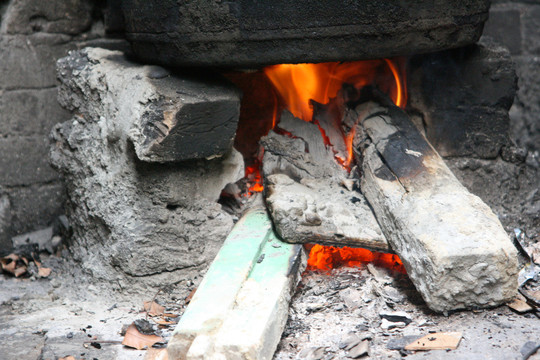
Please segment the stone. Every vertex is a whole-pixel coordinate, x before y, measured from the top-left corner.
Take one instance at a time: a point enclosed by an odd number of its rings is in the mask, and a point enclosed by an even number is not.
[[[466,190],[455,177],[437,153],[419,132],[401,109],[389,104],[385,105],[386,109],[369,102],[360,113],[361,128],[358,132],[364,131],[372,141],[363,152],[361,188],[371,206],[387,240],[403,262],[410,278],[430,309],[441,312],[478,307],[492,307],[508,301],[517,294],[517,251],[496,216],[486,204]]]
[[[74,258],[81,262],[81,268],[99,280],[114,281],[122,291],[138,291],[146,287],[156,289],[184,278],[195,279],[214,257],[233,225],[233,219],[216,203],[223,184],[236,181],[243,176],[241,156],[234,150],[225,153],[221,158],[192,160],[165,164],[145,162],[138,159],[133,142],[133,129],[140,125],[137,113],[158,98],[160,84],[183,83],[170,77],[154,80],[145,77],[149,67],[127,62],[119,52],[90,48],[70,55],[59,63],[59,74],[62,84],[59,89],[59,100],[62,105],[77,112],[71,120],[56,125],[51,135],[51,163],[64,175],[69,199],[65,209],[74,233],[70,249]],[[132,89],[131,93],[124,91],[113,93],[121,85],[107,82],[115,76],[126,86]],[[132,99],[141,99],[143,92],[147,100],[143,103],[134,103]],[[100,71],[105,66],[111,66],[111,73],[107,74]],[[120,64],[125,71],[115,71],[115,64]],[[183,91],[179,85],[176,90]]]
[[[161,1],[122,1],[127,39],[132,42],[134,51],[139,58],[147,62],[181,66],[222,66],[244,68],[252,68],[267,64],[340,61],[381,58],[431,52],[475,43],[481,34],[483,24],[488,15],[489,2],[484,0],[470,0],[458,2],[442,2],[420,1],[404,4],[397,2],[383,3],[339,1],[293,2],[282,1],[271,5],[262,2],[238,1],[231,3],[212,3],[198,2],[180,5],[173,0]]]
[[[66,98],[60,97],[60,102],[72,110],[94,113],[94,102],[88,105],[66,92],[63,88],[74,88],[78,92],[86,92],[92,89],[103,90],[102,98],[96,109],[118,104],[119,110],[123,110],[126,117],[134,118],[129,124],[129,139],[133,143],[136,155],[142,161],[163,163],[195,159],[221,157],[231,150],[239,117],[240,91],[223,79],[172,75],[165,69],[155,66],[139,66],[127,60],[122,53],[92,48],[79,52],[75,52],[58,61],[58,72],[61,83],[61,94],[66,94]],[[127,125],[118,123],[118,128]]]
[[[39,135],[46,139],[54,124],[68,120],[70,116],[69,112],[60,107],[56,100],[57,92],[57,88],[47,88],[45,89],[5,90],[0,98],[0,121],[3,125],[0,134],[2,137],[13,136],[30,136]]]
[[[9,198],[6,194],[5,195],[0,187],[0,256],[4,256],[10,253],[12,248],[11,239],[11,207]]]
[[[16,186],[29,185],[40,182],[42,183],[51,182],[59,179],[59,174],[52,169],[48,161],[46,154],[48,153],[49,143],[47,139],[42,136],[29,136],[27,137],[14,137],[0,138],[0,153],[3,154],[0,158],[0,169],[4,169],[0,174],[0,184],[6,186]]]
[[[368,340],[364,340],[354,347],[347,353],[347,357],[354,359],[356,359],[368,354],[369,350],[369,342]]]
[[[11,0],[5,12],[0,29],[0,33],[15,34],[31,34],[36,32],[57,33],[76,35],[88,29],[92,22],[92,11],[95,5],[93,1],[89,0],[49,0],[45,2],[29,0]]]
[[[509,135],[510,123],[508,113],[516,92],[517,78],[509,51],[487,38],[482,38],[478,45],[427,55],[420,55],[414,60],[410,82],[409,100],[411,106],[423,114],[426,137],[443,157],[466,156],[485,158],[496,158],[502,147],[510,144]]]

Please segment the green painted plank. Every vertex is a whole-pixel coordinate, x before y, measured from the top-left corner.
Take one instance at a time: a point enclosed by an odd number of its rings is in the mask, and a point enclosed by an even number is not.
[[[239,221],[228,236],[218,254],[214,260],[186,310],[173,333],[173,337],[169,344],[169,355],[173,358],[184,358],[195,336],[212,332],[219,328],[228,312],[233,306],[238,293],[259,257],[262,246],[266,243],[272,231],[272,224],[264,208],[255,208],[248,211]]]
[[[244,284],[237,297],[235,306],[228,315],[216,336],[215,353],[225,358],[246,359],[272,359],[273,355],[281,337],[288,315],[289,303],[300,275],[305,267],[306,258],[302,245],[285,243],[278,240],[273,231],[261,252],[264,257],[262,262],[256,264]]]

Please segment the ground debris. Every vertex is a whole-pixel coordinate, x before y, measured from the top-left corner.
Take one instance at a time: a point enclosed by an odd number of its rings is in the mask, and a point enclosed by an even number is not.
[[[351,349],[350,350],[347,355],[349,357],[355,359],[368,354],[369,350],[369,341],[367,340],[363,340],[358,344]]]
[[[406,313],[407,312],[399,311],[383,311],[378,315],[382,318],[387,320],[391,322],[401,323],[405,323],[407,325],[412,322],[411,316]]]
[[[154,334],[145,334],[140,331],[140,327],[136,326],[136,321],[127,328],[122,345],[134,348],[140,350],[150,347],[156,343],[165,341],[163,338]]]
[[[167,350],[168,349],[164,348],[159,349],[152,348],[148,349],[145,355],[144,360],[168,360],[168,355]]]
[[[15,254],[10,254],[5,257],[0,258],[0,262],[3,272],[11,274],[16,277],[20,277],[27,272],[28,260]]]
[[[441,332],[439,333],[435,333],[429,334],[419,339],[412,342],[404,347],[404,349],[409,351],[428,350],[456,350],[461,340],[462,336],[461,332]]]
[[[307,348],[301,351],[299,355],[300,360],[301,359],[310,360],[319,360],[323,359],[326,353],[326,348],[324,347],[310,347],[312,348]]]
[[[165,308],[154,301],[145,301],[144,304],[144,311],[148,313],[149,316],[159,316],[164,314]]]
[[[519,294],[510,302],[506,305],[513,310],[519,313],[525,313],[533,310],[534,308],[527,303],[527,300],[523,295]]]
[[[540,343],[537,343],[533,341],[527,341],[522,347],[520,351],[523,357],[522,359],[525,360],[529,359],[532,355],[536,354],[536,353],[540,347]]]

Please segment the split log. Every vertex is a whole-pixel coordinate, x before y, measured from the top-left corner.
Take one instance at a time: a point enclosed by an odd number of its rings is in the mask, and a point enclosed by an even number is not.
[[[319,129],[314,123],[304,121],[295,117],[286,110],[282,113],[278,128],[286,134],[282,135],[273,130],[267,135],[261,139],[261,144],[265,150],[263,165],[263,171],[264,175],[283,173],[298,181],[302,179],[317,179],[328,178],[336,180],[347,178],[347,172],[337,164],[331,150],[325,145]]]
[[[387,242],[375,218],[364,197],[356,191],[350,191],[337,183],[323,179],[303,180],[299,183],[284,174],[276,174],[266,177],[266,203],[272,215],[273,221],[280,236],[288,242],[297,243],[307,243],[311,242],[325,245],[361,247],[376,251],[391,252]]]
[[[517,251],[496,216],[487,205],[461,185],[434,149],[420,133],[401,109],[389,104],[382,107],[374,103],[360,105],[356,110],[360,125],[357,129],[360,138],[363,130],[371,142],[363,151],[361,188],[374,211],[377,219],[390,244],[403,261],[409,276],[429,307],[434,311],[443,312],[452,310],[494,306],[510,301],[517,293]]]
[[[286,241],[292,243],[306,243],[313,242],[327,245],[364,247],[373,250],[390,252],[389,246],[376,220],[363,195],[354,188],[355,180],[349,178],[348,174],[336,161],[332,150],[326,146],[317,125],[293,117],[289,112],[285,111],[278,126],[288,135],[280,135],[275,130],[260,140],[265,150],[263,162],[266,203],[278,234]]]

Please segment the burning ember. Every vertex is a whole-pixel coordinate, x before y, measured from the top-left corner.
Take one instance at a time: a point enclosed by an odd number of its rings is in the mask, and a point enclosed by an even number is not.
[[[397,255],[375,252],[366,249],[345,247],[340,248],[331,246],[325,246],[317,244],[312,246],[309,252],[308,265],[307,270],[329,270],[340,266],[355,267],[363,265],[361,264],[371,263],[388,268],[401,273],[406,273],[403,264]]]

